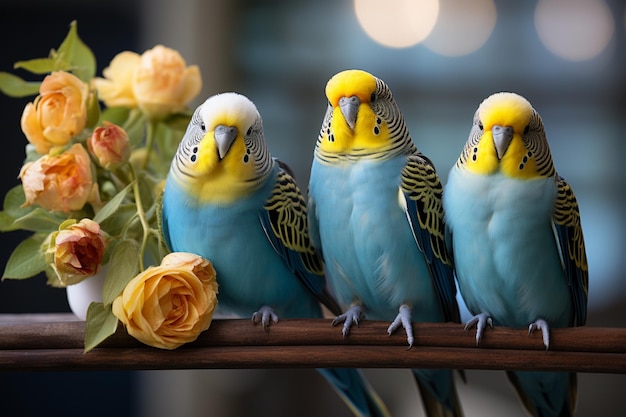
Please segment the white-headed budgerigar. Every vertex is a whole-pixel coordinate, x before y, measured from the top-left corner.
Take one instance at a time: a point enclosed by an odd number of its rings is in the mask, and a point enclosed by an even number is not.
[[[469,137],[457,162],[450,171],[444,194],[444,208],[459,288],[470,312],[475,315],[467,324],[465,328],[477,327],[476,342],[480,341],[485,327],[493,325],[541,330],[545,347],[549,348],[549,328],[584,325],[586,319],[588,277],[586,256],[577,201],[569,184],[556,173],[540,116],[526,99],[514,93],[496,93],[484,100],[475,113]],[[576,400],[576,375],[571,373],[525,372],[509,372],[508,376],[529,412],[535,416],[569,416],[573,414]]]
[[[348,311],[334,319],[336,323],[344,322],[342,334],[347,335],[352,325],[365,315],[371,319],[390,321],[389,334],[401,326],[405,329],[409,345],[413,344],[412,320],[427,322],[460,321],[452,269],[445,247],[442,202],[442,185],[431,161],[418,151],[410,136],[402,115],[387,85],[372,74],[359,70],[347,70],[334,75],[325,86],[328,106],[316,145],[309,186],[309,212],[311,235],[315,247],[322,252],[327,276],[337,298]],[[414,374],[428,416],[461,416],[462,412],[451,370],[416,370]]]
[[[196,109],[171,165],[163,197],[162,218],[163,235],[170,250],[195,253],[209,259],[214,265],[219,281],[219,307],[243,317],[252,317],[255,323],[261,322],[265,329],[279,318],[310,318],[323,317],[320,302],[333,311],[338,311],[337,304],[326,290],[323,266],[309,240],[306,202],[286,166],[271,157],[264,137],[261,117],[254,104],[245,96],[235,93],[224,93],[210,97]],[[354,369],[319,369],[324,376],[357,416],[385,416],[387,411],[360,372]]]

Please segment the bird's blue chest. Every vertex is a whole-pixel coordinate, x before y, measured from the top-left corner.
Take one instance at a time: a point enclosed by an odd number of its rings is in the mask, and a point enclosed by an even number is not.
[[[220,308],[244,316],[249,316],[262,305],[271,305],[280,316],[314,316],[319,314],[319,309],[314,299],[272,248],[261,225],[259,213],[262,209],[266,192],[227,206],[200,205],[177,187],[167,188],[164,200],[164,210],[171,250],[189,252],[199,254],[212,262],[216,270],[219,287],[218,299]]]
[[[516,180],[500,176],[480,176],[454,169],[450,173],[444,192],[444,207],[448,227],[452,230],[453,245],[456,273],[462,295],[471,313],[487,312],[492,315],[496,323],[518,327],[526,326],[538,318],[548,319],[556,325],[566,325],[571,307],[568,284],[562,266],[551,222],[556,194],[556,184],[552,178],[526,181]]]
[[[424,313],[423,320],[431,320],[430,311],[439,311],[438,307],[429,308],[430,303],[436,302],[431,279],[412,235],[407,217],[399,199],[400,174],[406,162],[406,158],[397,158],[387,161],[361,161],[357,163],[328,166],[315,162],[312,172],[312,180],[309,191],[314,202],[328,278],[338,299],[345,305],[360,301],[366,308],[370,318],[393,319],[400,304],[423,305],[424,309],[415,308],[413,316],[417,319]]]

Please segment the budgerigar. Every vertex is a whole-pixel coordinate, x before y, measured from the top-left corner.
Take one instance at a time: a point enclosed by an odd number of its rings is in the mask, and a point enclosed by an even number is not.
[[[317,256],[309,240],[306,203],[294,180],[284,165],[271,157],[263,133],[262,119],[255,105],[245,96],[235,93],[222,93],[209,98],[196,109],[171,165],[163,197],[162,223],[165,240],[171,250],[195,253],[208,259],[214,264],[219,285],[219,307],[241,316],[250,317],[265,328],[280,318],[322,318],[321,301],[332,311],[337,311],[337,304],[326,290],[322,261]],[[358,370],[348,369],[323,369],[319,370],[356,415],[371,416],[388,415],[385,406]]]
[[[343,335],[347,335],[351,326],[366,314],[368,318],[391,321],[389,334],[401,326],[405,329],[409,345],[413,344],[412,320],[427,322],[460,321],[455,296],[455,287],[452,269],[445,250],[442,202],[442,186],[432,163],[415,146],[389,88],[382,80],[365,71],[347,70],[334,75],[325,86],[328,105],[316,146],[309,187],[309,214],[312,238],[316,247],[322,252],[327,276],[337,298],[348,310],[335,319],[335,323],[344,322]],[[420,370],[413,370],[428,416],[456,416],[463,415],[451,370]]]
[[[586,319],[588,276],[584,243],[577,202],[571,187],[555,170],[541,118],[526,99],[514,93],[497,93],[484,100],[476,111],[469,137],[459,159],[450,171],[444,194],[444,205],[457,278],[461,294],[474,317],[467,324],[467,329],[477,325],[476,338],[478,344],[486,326],[528,327],[529,331],[541,330],[545,347],[549,348],[549,328],[584,325]],[[569,416],[573,414],[576,400],[576,375],[572,373],[509,372],[509,378],[518,392],[527,410],[534,416]]]

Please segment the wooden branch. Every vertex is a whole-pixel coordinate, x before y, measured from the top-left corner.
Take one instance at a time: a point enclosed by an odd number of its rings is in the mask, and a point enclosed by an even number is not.
[[[143,345],[130,336],[120,327],[116,333],[91,352],[83,354],[84,321],[25,322],[0,322],[0,369],[5,371],[118,369],[294,368],[298,367],[427,368],[572,371],[579,372],[626,373],[626,329],[583,327],[563,329],[552,329],[550,350],[546,351],[538,331],[529,336],[527,330],[498,327],[486,330],[480,346],[476,346],[474,330],[464,331],[462,325],[450,323],[414,323],[415,343],[409,350],[403,330],[387,336],[388,322],[364,320],[343,339],[340,327],[331,327],[329,319],[284,320],[271,325],[267,332],[247,320],[213,320],[211,327],[194,342],[173,351],[160,350]]]

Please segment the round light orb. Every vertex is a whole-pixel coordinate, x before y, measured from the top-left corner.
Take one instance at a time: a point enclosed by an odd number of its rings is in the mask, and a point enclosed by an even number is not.
[[[378,43],[388,47],[403,48],[414,46],[426,38],[434,27],[439,11],[439,0],[354,0],[354,8],[358,22],[369,37]]]
[[[494,29],[497,18],[496,6],[493,0],[440,0],[440,7],[439,16],[434,28],[428,37],[423,43],[426,47],[439,54],[446,56],[460,56],[467,55],[479,49],[489,38]]]
[[[535,26],[540,39],[547,49],[554,54],[564,59],[572,61],[582,61],[591,59],[597,56],[606,48],[614,33],[615,27],[614,19],[611,11],[605,0],[539,0],[535,12]]]

